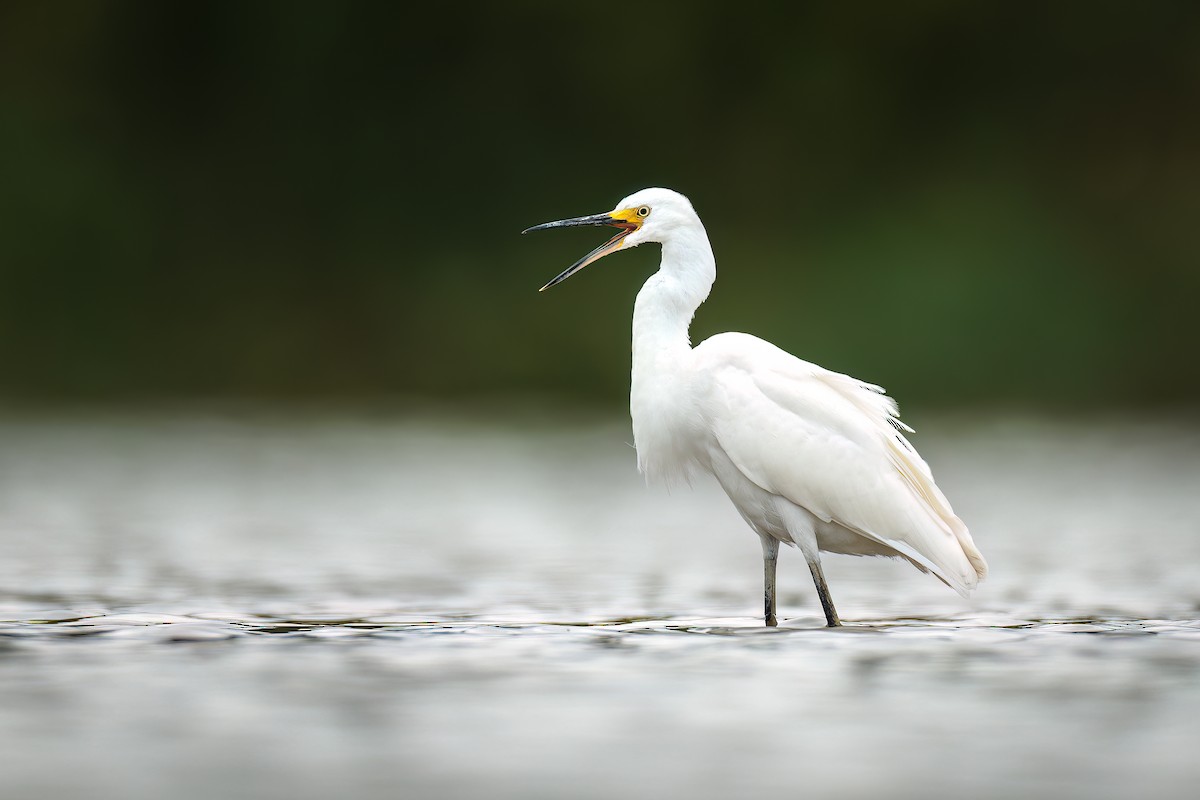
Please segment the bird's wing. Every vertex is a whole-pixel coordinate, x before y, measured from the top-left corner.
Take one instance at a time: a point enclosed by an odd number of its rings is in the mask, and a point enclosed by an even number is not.
[[[877,387],[805,362],[762,340],[742,334],[724,334],[704,342],[694,351],[701,380],[701,405],[717,444],[745,476],[766,491],[782,496],[828,522],[834,522],[899,551],[965,595],[986,573],[986,565],[965,527],[935,483],[928,466],[901,432],[896,404]]]

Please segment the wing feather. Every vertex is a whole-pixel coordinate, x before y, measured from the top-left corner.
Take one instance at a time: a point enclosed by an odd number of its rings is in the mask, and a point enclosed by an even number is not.
[[[724,334],[707,341],[695,349],[706,385],[702,387],[703,409],[716,442],[744,476],[763,489],[799,505],[826,522],[833,522],[901,552],[965,595],[986,573],[986,564],[966,529],[935,482],[928,466],[901,431],[912,431],[899,421],[896,403],[879,387],[805,362],[762,340],[742,334]]]

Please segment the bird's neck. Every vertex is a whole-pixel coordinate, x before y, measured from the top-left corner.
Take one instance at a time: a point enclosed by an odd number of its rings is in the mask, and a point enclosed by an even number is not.
[[[639,367],[677,359],[690,351],[689,327],[695,312],[708,296],[715,279],[715,259],[704,228],[697,223],[696,230],[690,230],[674,237],[662,245],[662,258],[659,270],[648,279],[638,294],[635,304],[633,322],[633,353],[635,374]]]
[[[695,231],[664,244],[660,269],[648,279],[638,295],[634,308],[630,408],[639,468],[649,478],[671,479],[687,475],[696,457],[694,437],[688,436],[694,425],[689,376],[692,362],[689,329],[694,312],[706,298],[715,279],[715,261],[706,234],[697,220]]]

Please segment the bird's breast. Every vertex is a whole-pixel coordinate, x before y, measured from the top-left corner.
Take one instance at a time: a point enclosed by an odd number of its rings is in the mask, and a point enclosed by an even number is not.
[[[630,409],[639,469],[648,479],[672,482],[680,479],[687,480],[694,468],[698,466],[703,452],[698,415],[689,384],[684,376],[670,371],[657,371],[652,374],[640,374],[636,367],[631,380]]]

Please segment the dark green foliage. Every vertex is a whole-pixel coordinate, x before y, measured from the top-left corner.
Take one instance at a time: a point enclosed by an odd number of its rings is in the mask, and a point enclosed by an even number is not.
[[[715,242],[720,280],[695,325],[696,338],[731,328],[757,333],[806,358],[884,384],[905,402],[1119,405],[1192,402],[1200,391],[1195,304],[1200,292],[1200,15],[1193,4],[815,4],[811,6],[700,3],[550,4],[31,2],[0,6],[0,394],[10,399],[103,400],[149,397],[357,398],[552,391],[616,402],[627,386],[630,301],[657,258],[651,247],[612,257],[544,296],[535,289],[599,241],[597,231],[517,236],[534,222],[605,210],[626,192],[665,184],[691,195]]]

